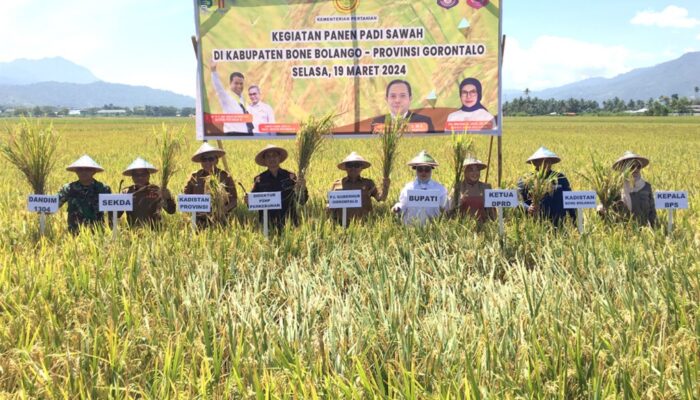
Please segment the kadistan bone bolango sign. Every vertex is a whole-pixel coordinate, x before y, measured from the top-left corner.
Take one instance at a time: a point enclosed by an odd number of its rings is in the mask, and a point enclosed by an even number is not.
[[[262,136],[293,136],[302,120],[311,115],[320,116],[332,111],[337,115],[334,134],[367,135],[382,131],[387,120],[401,116],[407,119],[409,132],[416,134],[475,133],[501,135],[501,73],[500,64],[502,0],[416,0],[398,5],[392,0],[327,0],[323,1],[279,0],[194,0],[200,48],[199,56],[200,96],[204,139],[229,139]]]

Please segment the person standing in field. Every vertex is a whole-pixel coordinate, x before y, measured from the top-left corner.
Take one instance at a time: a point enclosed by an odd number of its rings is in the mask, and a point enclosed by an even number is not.
[[[569,181],[563,173],[554,171],[551,168],[553,164],[559,163],[562,160],[553,152],[544,147],[541,147],[527,159],[526,163],[532,164],[535,169],[534,175],[541,174],[548,179],[552,179],[552,186],[547,194],[537,203],[534,202],[530,194],[532,190],[525,178],[518,181],[518,189],[521,197],[526,206],[527,213],[532,216],[537,216],[548,219],[556,226],[562,225],[568,214],[572,221],[576,221],[576,213],[574,209],[564,209],[563,200],[563,191],[572,191]]]
[[[377,188],[373,180],[361,176],[362,169],[370,168],[371,164],[355,152],[353,152],[337,165],[338,169],[346,171],[347,176],[334,182],[330,191],[351,190],[360,190],[361,194],[362,208],[351,208],[347,209],[347,215],[348,221],[355,220],[360,220],[366,218],[372,210],[372,198],[379,202],[383,202],[386,198],[389,190],[390,181],[389,178],[383,178],[381,191]],[[342,209],[332,209],[331,212],[334,219],[339,222],[342,220]]]
[[[495,209],[491,208],[487,209],[484,206],[484,198],[485,190],[492,188],[490,184],[479,181],[481,171],[487,168],[486,164],[476,158],[470,157],[463,162],[464,172],[464,178],[460,186],[460,196],[457,202],[452,199],[451,204],[459,210],[460,214],[464,215],[468,215],[475,219],[480,223],[486,222],[489,219],[495,218]]]
[[[261,101],[261,92],[259,86],[253,85],[248,88],[248,95],[251,102],[249,108],[250,112],[253,116],[253,131],[254,135],[273,135],[273,132],[268,132],[262,133],[260,129],[261,124],[275,124],[275,117],[274,112],[271,106]]]
[[[614,212],[617,215],[628,219],[632,217],[641,225],[646,225],[655,226],[657,221],[654,196],[652,186],[641,177],[641,170],[649,164],[649,160],[630,151],[626,151],[613,165],[612,168],[620,172],[629,171],[631,179],[624,182],[623,186],[620,193],[620,198],[617,202],[613,203],[612,210],[606,210],[603,206],[598,206],[598,213],[604,215],[610,211]]]
[[[183,191],[184,194],[211,194],[212,180],[214,177],[225,191],[223,202],[224,211],[227,215],[237,206],[237,193],[234,181],[227,172],[217,167],[218,160],[225,154],[224,150],[216,148],[205,142],[200,147],[191,158],[192,162],[200,163],[201,167],[198,171],[192,173]],[[198,227],[206,227],[215,223],[222,223],[225,221],[215,221],[211,212],[209,213],[197,213],[196,220]],[[212,212],[214,209],[214,205],[215,199],[212,197]]]
[[[59,191],[58,195],[59,199],[59,207],[66,203],[68,204],[68,214],[67,218],[68,228],[71,233],[75,235],[79,233],[80,228],[85,226],[90,227],[103,226],[105,220],[104,213],[99,210],[99,194],[111,194],[110,187],[94,179],[94,175],[99,172],[104,172],[103,168],[87,155],[84,155],[67,167],[65,170],[76,173],[78,180],[64,185]]]
[[[448,206],[448,196],[446,188],[439,183],[431,179],[433,169],[439,165],[435,159],[423,150],[407,164],[416,171],[416,179],[406,184],[402,189],[399,196],[399,201],[393,206],[392,211],[398,214],[401,214],[404,224],[409,224],[416,223],[423,226],[427,221],[439,216]],[[438,197],[439,207],[421,208],[408,208],[409,199],[408,190],[424,190],[439,191]]]
[[[210,66],[212,84],[218,97],[221,108],[225,114],[249,114],[245,100],[242,94],[243,92],[245,78],[243,74],[239,72],[234,72],[229,75],[229,83],[230,93],[224,88],[218,75],[216,62],[212,60]],[[223,124],[224,135],[253,135],[253,122],[227,122]]]
[[[304,205],[308,199],[308,193],[303,179],[298,179],[295,174],[280,167],[280,164],[284,162],[288,156],[288,152],[283,148],[272,145],[268,145],[255,155],[255,163],[268,169],[255,177],[253,186],[250,192],[281,192],[282,209],[278,210],[268,210],[269,225],[281,231],[287,221],[291,221],[294,225],[298,225],[297,204]],[[263,222],[263,211],[259,211],[259,218],[261,225]],[[298,197],[297,192],[301,194]]]
[[[142,158],[138,157],[123,171],[123,175],[131,177],[134,184],[122,190],[123,194],[133,194],[133,211],[126,213],[127,221],[130,226],[140,226],[145,225],[156,226],[162,221],[161,210],[165,210],[168,214],[174,214],[176,210],[176,205],[169,190],[150,183],[150,175],[158,171],[154,166]]]

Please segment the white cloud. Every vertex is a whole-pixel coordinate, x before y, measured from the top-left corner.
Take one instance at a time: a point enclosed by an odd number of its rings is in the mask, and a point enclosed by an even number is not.
[[[696,37],[696,39],[700,40],[700,35],[699,33]]]
[[[662,12],[646,11],[640,11],[634,16],[630,22],[636,25],[651,26],[655,26],[663,28],[669,27],[678,28],[692,28],[700,25],[700,19],[689,17],[689,13],[687,9],[669,4]]]
[[[548,36],[541,36],[536,39],[530,48],[521,47],[517,39],[509,39],[505,50],[503,76],[504,80],[503,87],[507,89],[524,89],[539,90],[562,85],[593,77],[611,77],[632,70],[631,64],[632,60],[644,59],[647,55],[636,53],[622,46],[608,46],[600,44],[584,42],[572,38]]]

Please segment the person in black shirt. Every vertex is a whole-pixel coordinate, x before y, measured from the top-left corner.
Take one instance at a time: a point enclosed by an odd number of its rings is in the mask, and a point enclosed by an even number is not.
[[[298,225],[297,204],[304,205],[308,199],[308,192],[302,179],[298,179],[294,173],[281,168],[280,164],[286,160],[288,156],[288,152],[279,146],[269,145],[256,154],[255,161],[260,166],[267,167],[267,170],[258,175],[254,179],[254,185],[250,192],[281,192],[282,207],[281,210],[268,210],[268,217],[270,226],[277,229],[282,229],[285,223],[290,219],[294,225]],[[259,219],[262,224],[263,218],[263,211],[259,211]],[[296,195],[295,190],[299,192],[299,196]]]

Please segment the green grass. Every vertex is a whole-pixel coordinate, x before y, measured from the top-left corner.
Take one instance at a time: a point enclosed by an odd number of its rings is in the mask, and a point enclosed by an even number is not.
[[[434,177],[448,186],[452,180],[450,136],[402,139],[387,203],[377,206],[374,219],[344,231],[324,217],[325,193],[343,173],[334,166],[353,149],[375,164],[365,175],[381,181],[379,141],[332,139],[317,153],[306,177],[311,197],[303,226],[265,241],[254,217],[240,206],[232,226],[193,234],[186,215],[166,216],[162,231],[120,229],[120,238],[114,242],[109,231],[72,237],[66,232],[65,211],[49,218],[48,237],[37,238],[38,217],[25,211],[29,185],[3,159],[0,198],[0,398],[481,398],[652,398],[691,399],[700,397],[700,221],[695,203],[699,190],[700,118],[524,118],[504,121],[504,187],[531,169],[523,161],[542,144],[556,152],[564,160],[555,166],[569,177],[575,189],[590,189],[576,172],[588,168],[593,151],[600,162],[611,163],[628,148],[652,160],[643,176],[658,190],[689,190],[691,209],[676,213],[676,231],[668,237],[663,228],[666,212],[659,211],[662,227],[656,230],[629,225],[607,225],[587,211],[586,234],[580,237],[573,224],[559,231],[507,211],[505,247],[500,246],[495,222],[478,229],[471,221],[447,220],[421,228],[402,228],[388,210],[411,171],[402,165],[424,147],[441,163]],[[96,178],[117,188],[123,170],[137,155],[155,161],[158,150],[151,129],[162,121],[129,119],[101,120],[54,120],[61,137],[59,166],[66,165],[86,152],[107,170]],[[233,177],[249,188],[260,169],[252,160],[265,141],[226,142]],[[179,163],[189,166],[171,178],[173,195],[185,184],[196,143],[188,139]],[[49,183],[50,193],[74,177],[60,169]],[[486,161],[489,139],[474,136],[476,156]],[[294,141],[277,141],[291,151]],[[182,118],[164,121],[179,126]],[[185,129],[194,136],[191,120]]]

